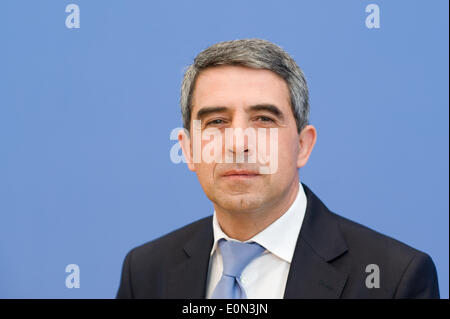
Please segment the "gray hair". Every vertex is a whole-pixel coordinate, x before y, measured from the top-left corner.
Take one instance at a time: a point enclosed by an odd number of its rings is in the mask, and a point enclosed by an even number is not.
[[[224,65],[238,65],[258,69],[266,69],[272,71],[277,74],[285,80],[288,86],[290,93],[290,100],[293,113],[296,121],[297,129],[299,133],[308,124],[309,110],[309,95],[306,81],[303,73],[294,60],[280,47],[268,41],[259,39],[243,39],[217,43],[209,47],[197,55],[193,64],[188,67],[186,71],[182,82],[180,102],[184,128],[190,131],[190,126],[192,106],[192,98],[196,79],[201,71],[209,67]]]

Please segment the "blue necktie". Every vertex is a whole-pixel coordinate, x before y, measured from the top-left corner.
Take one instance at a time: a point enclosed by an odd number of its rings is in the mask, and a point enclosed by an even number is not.
[[[246,299],[247,297],[244,289],[241,284],[240,279],[241,273],[250,262],[261,254],[265,249],[255,242],[249,243],[245,243],[233,241],[228,241],[221,239],[218,243],[222,257],[223,263],[223,273],[221,278],[212,294],[211,298],[216,299]]]

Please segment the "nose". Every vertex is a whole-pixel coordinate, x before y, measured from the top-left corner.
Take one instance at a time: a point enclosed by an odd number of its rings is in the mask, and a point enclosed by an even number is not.
[[[235,115],[232,122],[230,126],[230,130],[226,129],[225,132],[225,146],[227,149],[227,156],[236,157],[236,162],[244,162],[252,153],[252,146],[255,132],[253,130],[249,125],[248,121],[247,116],[243,115]]]

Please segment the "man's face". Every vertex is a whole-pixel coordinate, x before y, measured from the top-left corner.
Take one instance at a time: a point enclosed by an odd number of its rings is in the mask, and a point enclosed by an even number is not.
[[[250,68],[239,66],[219,66],[209,68],[201,72],[197,78],[192,99],[190,139],[181,140],[184,152],[190,159],[189,168],[195,172],[206,195],[217,207],[230,212],[239,212],[265,210],[279,205],[278,201],[298,187],[298,168],[305,164],[299,156],[301,141],[291,107],[289,90],[285,81],[275,73],[268,70]],[[199,136],[209,129],[220,133],[222,155],[208,164],[203,158],[200,162],[192,162],[195,135]],[[269,154],[273,147],[279,148],[276,155],[268,160],[277,162],[271,174],[261,174],[261,163],[248,160],[251,155],[262,151],[257,142],[262,138],[266,145],[265,155]],[[225,141],[226,129],[237,129],[267,129],[265,136],[257,134],[256,141],[246,137],[239,143],[238,138]],[[276,145],[270,143],[269,129],[277,129]],[[213,139],[200,141],[202,152]],[[225,156],[231,156],[233,163],[225,162]],[[194,120],[200,120],[201,126],[194,127]],[[237,158],[244,158],[244,163],[237,163]],[[189,154],[185,151],[189,146]]]

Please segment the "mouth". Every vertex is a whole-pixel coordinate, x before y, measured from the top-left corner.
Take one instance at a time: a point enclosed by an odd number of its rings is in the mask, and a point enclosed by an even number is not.
[[[232,171],[228,171],[223,174],[222,177],[228,179],[241,179],[245,180],[255,178],[259,176],[260,176],[260,174],[254,171],[242,170],[230,170]]]

